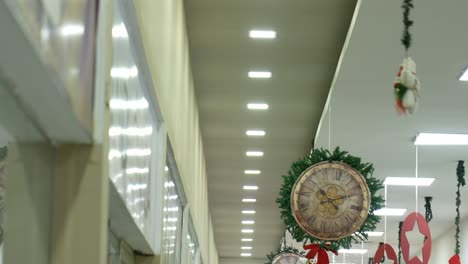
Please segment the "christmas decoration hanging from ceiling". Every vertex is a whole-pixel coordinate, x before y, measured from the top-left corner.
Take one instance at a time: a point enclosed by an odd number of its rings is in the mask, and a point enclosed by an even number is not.
[[[388,258],[388,260],[393,260],[393,264],[399,264],[398,259],[394,249],[393,248],[390,244],[382,243],[381,243],[377,251],[376,252],[372,261],[372,264],[376,264],[385,262],[385,254]]]
[[[408,264],[428,264],[430,259],[432,244],[432,239],[430,229],[428,224],[425,219],[423,215],[417,212],[413,212],[407,216],[403,224],[400,236],[401,236],[401,246],[404,260]],[[422,255],[423,259],[418,259],[420,258],[416,256],[410,257],[410,243],[406,234],[417,228],[418,228],[420,233],[425,236],[425,238],[422,247]]]
[[[371,163],[363,163],[361,159],[350,155],[346,152],[337,148],[332,152],[322,149],[315,149],[307,156],[293,163],[287,175],[283,177],[283,182],[280,192],[280,196],[276,201],[281,210],[281,216],[288,230],[295,240],[303,242],[310,251],[307,255],[317,257],[317,263],[328,263],[328,255],[325,259],[326,251],[334,252],[342,248],[350,248],[352,244],[368,238],[366,232],[375,230],[376,226],[380,221],[380,217],[375,215],[374,211],[383,207],[383,197],[376,194],[383,186],[382,181],[371,176],[374,169]]]
[[[394,86],[394,93],[396,101],[396,108],[398,113],[403,114],[410,114],[414,113],[417,107],[420,95],[420,83],[416,75],[416,64],[409,55],[409,50],[412,43],[412,37],[410,29],[414,22],[410,18],[410,12],[414,7],[413,0],[403,0],[402,8],[403,10],[403,34],[401,41],[405,49],[405,57],[402,64],[400,66]]]
[[[455,238],[455,253],[451,258],[449,261],[450,264],[460,264],[461,262],[459,255],[460,253],[460,207],[461,203],[460,192],[460,188],[461,186],[465,186],[466,183],[464,178],[465,174],[464,161],[459,161],[457,167],[456,174],[457,172],[457,182],[456,203],[456,212],[457,214],[455,220],[456,229]]]

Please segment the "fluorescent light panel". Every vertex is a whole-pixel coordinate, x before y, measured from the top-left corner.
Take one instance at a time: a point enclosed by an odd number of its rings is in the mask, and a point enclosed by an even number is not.
[[[244,174],[248,174],[253,175],[259,174],[262,172],[259,170],[246,170],[245,169]]]
[[[251,238],[242,238],[241,241],[244,242],[251,242],[254,240]]]
[[[247,190],[258,190],[258,186],[252,185],[246,185],[242,187],[244,188],[242,189]]]
[[[253,255],[250,253],[241,253],[241,256],[244,257],[249,257]]]
[[[374,211],[375,215],[382,216],[400,216],[404,215],[407,210],[408,209],[392,208],[381,208],[381,209]]]
[[[251,78],[270,78],[272,77],[272,73],[268,71],[249,71],[248,73],[248,77]]]
[[[241,249],[244,250],[250,250],[253,248],[250,246],[242,246]]]
[[[368,252],[368,249],[341,249],[337,252],[344,254],[364,254]]]
[[[430,186],[433,182],[436,179],[432,178],[424,178],[404,177],[386,177],[384,183],[386,185],[407,186]]]
[[[242,214],[255,214],[255,211],[253,210],[244,210],[243,209]]]
[[[255,221],[251,220],[243,220],[241,223],[245,225],[251,225],[255,224]]]
[[[261,157],[265,154],[261,151],[247,151],[246,154],[246,156],[253,157]]]
[[[247,136],[265,136],[266,132],[263,130],[247,130],[246,133]]]
[[[254,233],[254,230],[252,229],[242,229],[241,232],[244,233]]]
[[[468,134],[453,134],[431,133],[420,133],[417,137],[414,144],[417,145],[468,145]]]
[[[459,80],[462,81],[468,81],[468,66],[464,71],[462,75],[460,76]]]
[[[242,202],[247,203],[255,203],[256,201],[256,199],[252,198],[246,198],[242,199]]]
[[[249,32],[249,36],[250,38],[259,39],[275,39],[276,37],[276,32],[271,30],[252,30],[250,31]]]
[[[269,109],[269,105],[265,103],[248,103],[247,106],[248,109],[251,110],[267,110]]]

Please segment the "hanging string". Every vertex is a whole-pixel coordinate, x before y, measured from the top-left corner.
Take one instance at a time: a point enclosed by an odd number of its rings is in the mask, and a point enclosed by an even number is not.
[[[416,144],[415,150],[416,154],[415,161],[415,175],[416,181],[417,183],[418,175],[418,147]],[[418,212],[418,184],[415,184],[415,211]]]
[[[406,53],[407,53],[412,43],[412,36],[410,32],[410,27],[413,26],[414,22],[409,18],[411,9],[414,7],[413,0],[403,0],[402,8],[403,10],[403,26],[404,24],[403,34],[401,40],[402,43],[405,48]]]
[[[459,160],[458,163],[456,172],[457,174],[457,181],[456,204],[456,211],[457,213],[455,221],[456,229],[455,237],[456,243],[455,252],[458,256],[460,253],[460,226],[459,228],[460,222],[460,212],[459,208],[461,204],[460,193],[460,186],[465,186],[466,183],[464,178],[465,174],[464,161]]]
[[[387,243],[387,217],[388,216],[384,215],[384,243]],[[387,208],[387,185],[385,185],[384,188],[384,198],[385,196],[384,208]]]
[[[387,217],[388,216],[384,215],[384,242],[380,242],[379,244],[379,248],[383,243],[384,247],[384,252],[386,252],[386,249],[385,249],[387,241]],[[387,189],[387,185],[384,185],[384,208],[387,208],[387,200],[388,200],[387,196],[388,192]],[[379,263],[384,263],[385,261],[385,253],[382,259]]]
[[[329,115],[328,120],[328,149],[331,150],[331,102],[328,108],[328,117]]]
[[[361,254],[361,264],[364,264],[364,254]],[[364,245],[362,240],[361,243],[361,249],[364,249]]]

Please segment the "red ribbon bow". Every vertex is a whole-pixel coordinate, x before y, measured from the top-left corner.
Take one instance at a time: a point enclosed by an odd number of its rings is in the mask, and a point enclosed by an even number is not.
[[[336,255],[339,253],[335,250],[330,249],[330,245],[324,245],[326,246],[321,248],[319,244],[310,244],[305,246],[304,247],[305,250],[310,250],[306,256],[307,259],[314,259],[317,255],[317,264],[329,264],[329,260],[327,251],[330,251]]]

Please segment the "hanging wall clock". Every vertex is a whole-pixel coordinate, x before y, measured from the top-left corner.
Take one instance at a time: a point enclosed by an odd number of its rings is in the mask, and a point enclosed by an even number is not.
[[[282,253],[280,254],[279,254],[273,259],[272,264],[298,264],[302,263],[302,259],[304,259],[304,257],[298,254],[294,253]]]
[[[279,196],[276,201],[281,210],[281,216],[288,230],[294,239],[301,242],[314,244],[327,251],[351,247],[353,243],[357,243],[368,238],[366,232],[374,231],[381,218],[373,213],[384,205],[383,196],[376,193],[384,187],[382,181],[371,176],[374,170],[372,164],[363,162],[360,158],[351,155],[337,147],[335,150],[315,149],[308,155],[292,164],[288,174],[283,176],[283,183],[280,190]]]
[[[302,229],[310,235],[317,238],[328,241],[338,240],[347,236],[351,235],[361,228],[367,217],[370,207],[370,192],[365,179],[359,172],[347,164],[334,161],[330,162],[326,161],[314,165],[310,167],[301,174],[293,187],[291,195],[291,203],[293,215]]]

